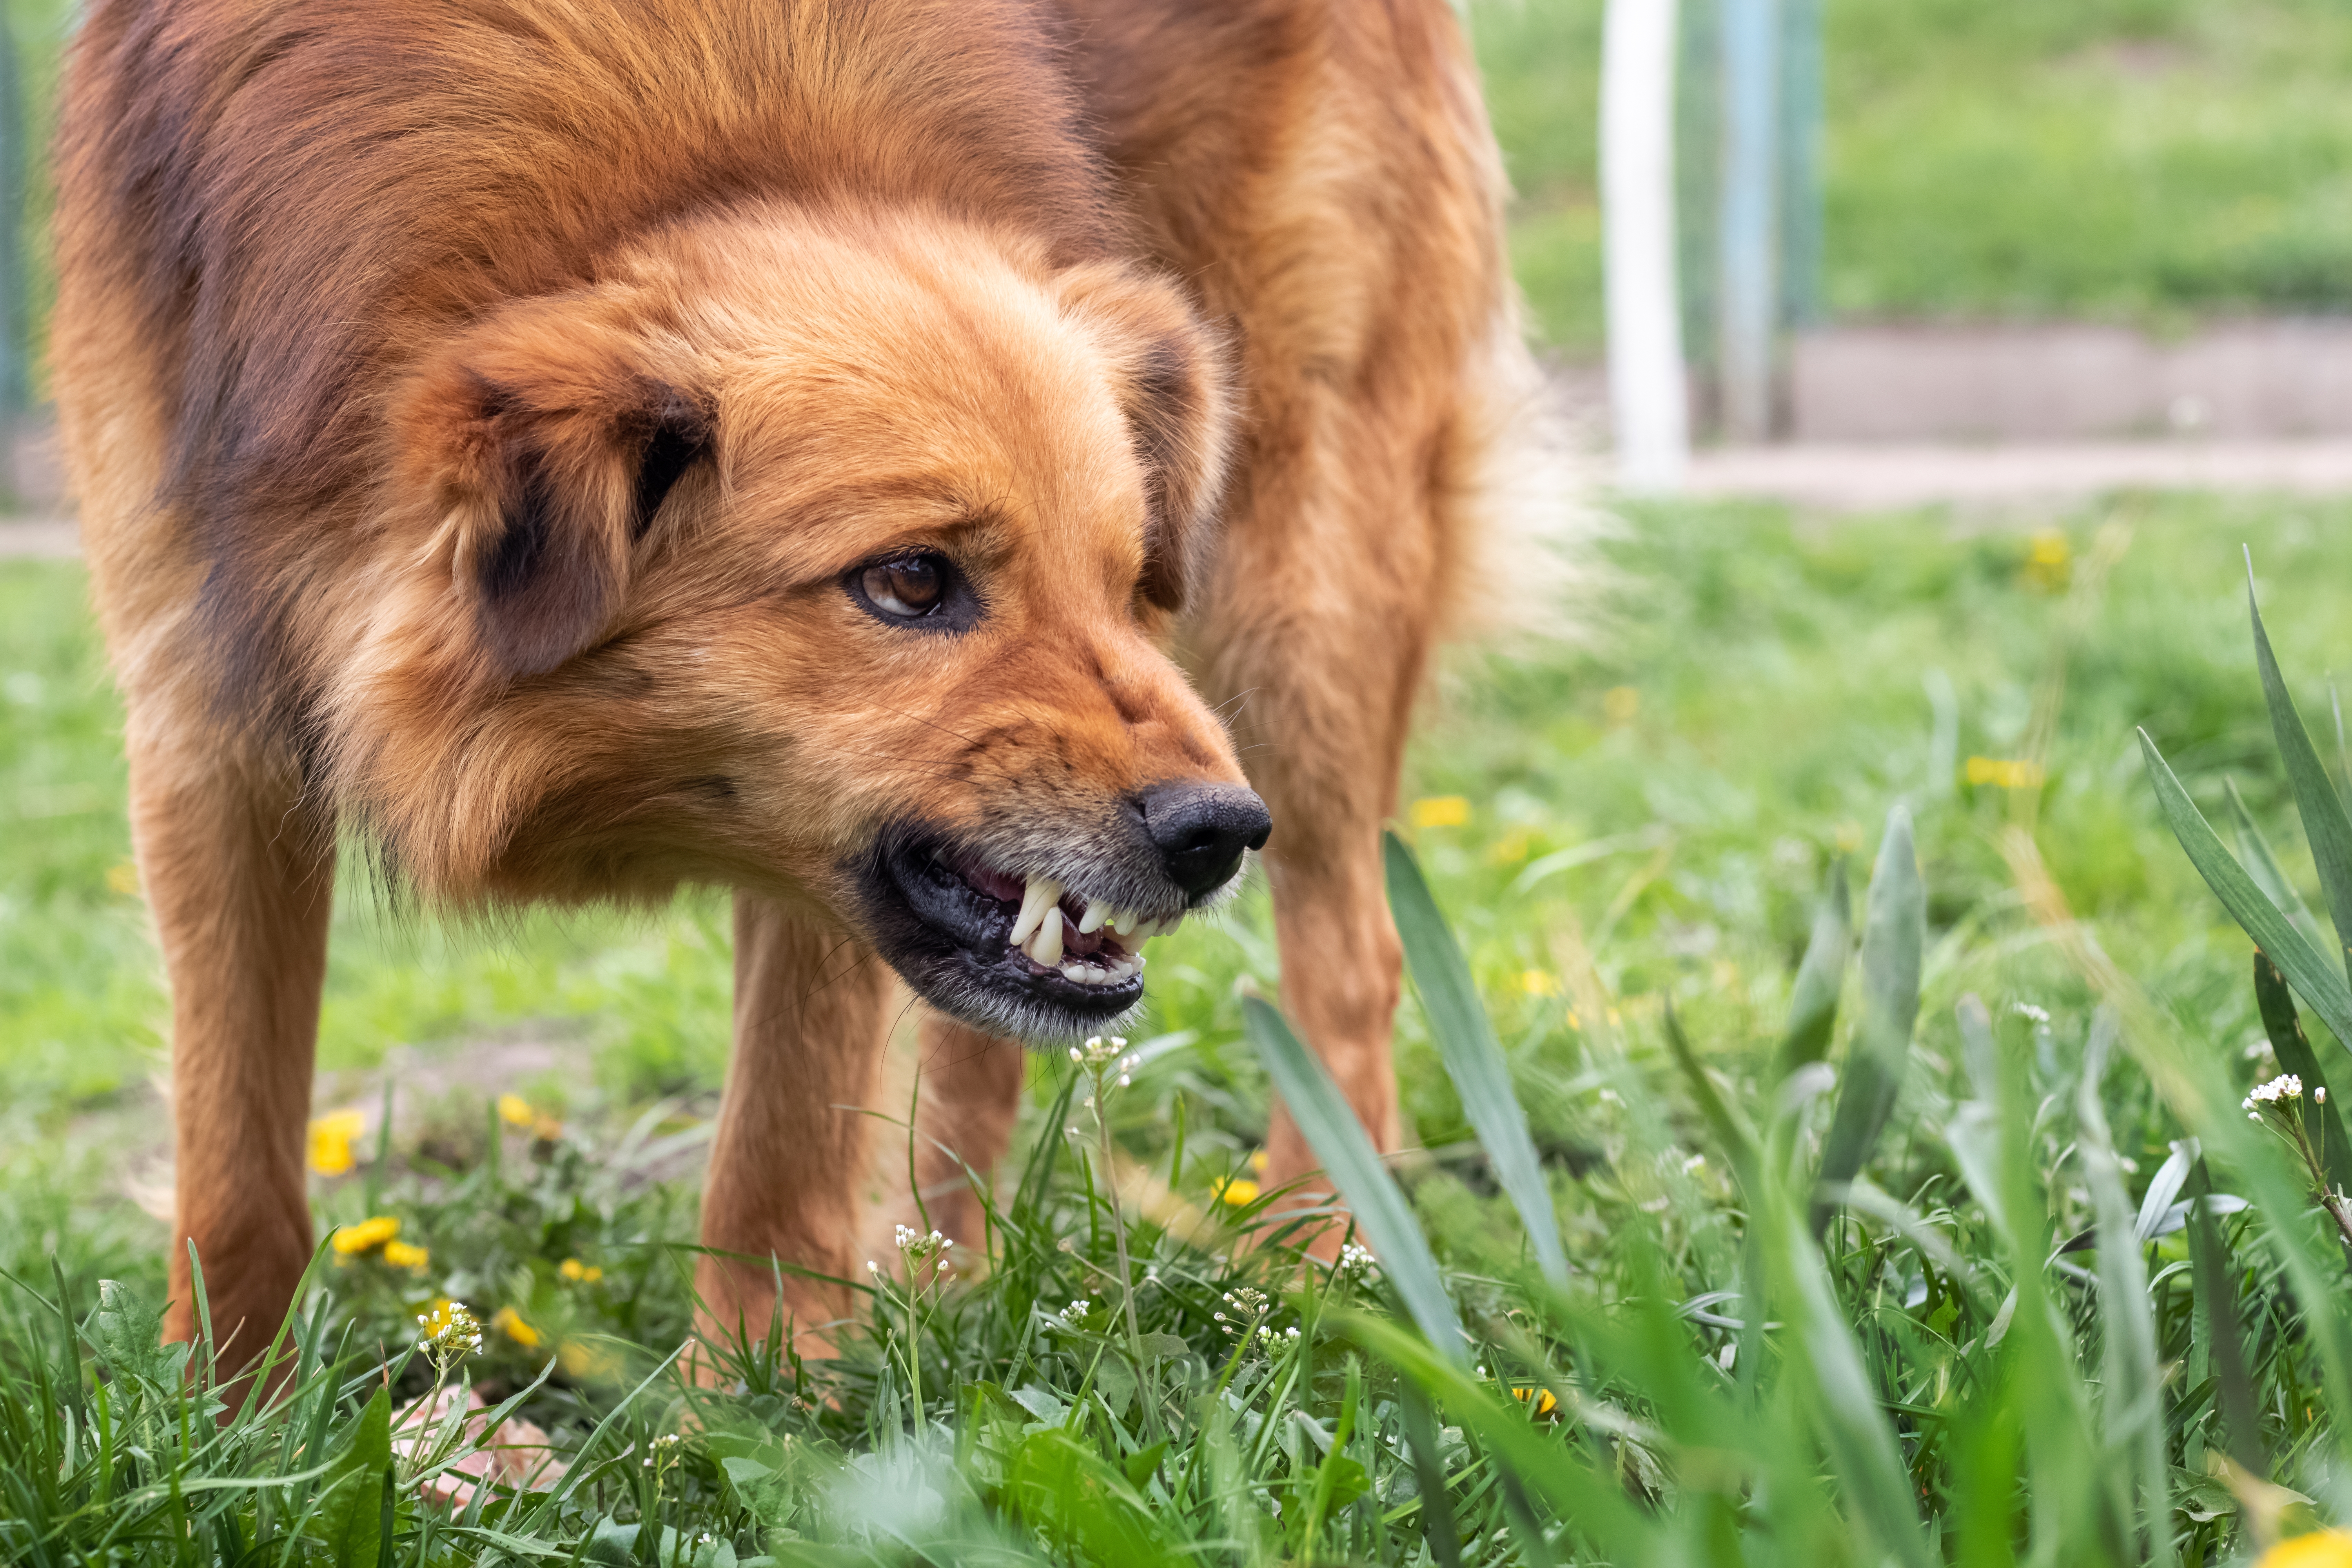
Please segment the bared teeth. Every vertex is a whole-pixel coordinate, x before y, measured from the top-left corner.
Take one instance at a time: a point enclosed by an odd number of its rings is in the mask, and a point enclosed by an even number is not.
[[[1012,930],[1010,940],[1012,945],[1026,950],[1033,936],[1040,928],[1045,914],[1056,906],[1064,891],[1062,884],[1049,878],[1033,877],[1027,880],[1021,910]]]
[[[1122,910],[1115,913],[1109,923],[1112,930],[1117,935],[1123,939],[1132,935],[1143,922],[1140,914],[1132,910]]]
[[[1139,957],[1114,959],[1106,963],[1086,960],[1073,959],[1059,965],[1059,973],[1066,979],[1077,984],[1099,988],[1119,984],[1141,970],[1141,961]]]
[[[1115,912],[1108,904],[1100,900],[1088,899],[1076,928],[1081,934],[1090,934],[1101,929]]]
[[[1034,933],[1024,949],[1035,963],[1047,969],[1058,967],[1064,950],[1063,920],[1059,908],[1049,906],[1045,912]]]

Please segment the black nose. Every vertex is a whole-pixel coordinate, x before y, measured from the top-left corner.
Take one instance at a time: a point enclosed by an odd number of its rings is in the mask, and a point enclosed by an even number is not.
[[[1208,892],[1229,879],[1239,866],[1244,850],[1263,847],[1270,834],[1272,821],[1264,802],[1246,786],[1173,783],[1148,787],[1134,798],[1148,836],[1160,855],[1168,876],[1192,898]]]

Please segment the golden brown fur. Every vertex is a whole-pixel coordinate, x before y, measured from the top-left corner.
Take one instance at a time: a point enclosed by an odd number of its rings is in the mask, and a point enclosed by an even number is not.
[[[75,48],[61,138],[57,383],[100,607],[129,709],[134,833],[172,979],[180,1231],[201,1247],[217,1324],[274,1322],[310,1248],[299,1152],[338,826],[359,827],[402,879],[436,903],[656,897],[689,879],[738,889],[737,1045],[704,1213],[711,1246],[846,1272],[861,1119],[891,1005],[890,966],[964,1016],[927,1025],[927,1127],[984,1168],[1008,1136],[1019,1062],[991,1029],[1079,1024],[963,998],[947,959],[917,956],[875,869],[909,837],[1147,903],[1174,894],[1137,837],[1153,787],[1263,794],[1289,1009],[1384,1144],[1398,1135],[1387,1039],[1399,974],[1377,858],[1412,704],[1470,551],[1465,501],[1489,439],[1489,394],[1518,361],[1498,244],[1499,176],[1462,45],[1444,0],[100,0]],[[862,563],[921,550],[972,584],[962,630],[907,629],[851,594]],[[709,1263],[699,1282],[717,1321],[766,1317],[768,1268]],[[1272,1138],[1277,1179],[1311,1163],[1286,1121]],[[1239,747],[1208,706],[1234,700]]]

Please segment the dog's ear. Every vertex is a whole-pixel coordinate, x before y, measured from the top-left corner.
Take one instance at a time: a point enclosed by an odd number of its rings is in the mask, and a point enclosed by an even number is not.
[[[1234,403],[1223,341],[1200,320],[1173,284],[1118,266],[1090,264],[1073,268],[1062,278],[1062,300],[1098,332],[1112,363],[1119,403],[1146,472],[1150,503],[1142,592],[1150,604],[1179,612],[1202,590],[1219,535],[1220,510],[1234,439]]]
[[[446,558],[456,594],[468,605],[488,664],[507,679],[545,673],[594,644],[606,633],[627,592],[634,559],[666,497],[712,444],[711,419],[696,398],[644,365],[625,333],[576,317],[562,322],[500,322],[427,372],[410,394],[404,422],[410,461],[424,464],[442,514],[452,522]]]

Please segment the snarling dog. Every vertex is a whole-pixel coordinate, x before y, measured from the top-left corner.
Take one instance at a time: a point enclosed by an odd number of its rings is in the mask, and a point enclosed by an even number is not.
[[[1400,967],[1377,853],[1424,662],[1471,561],[1471,505],[1500,389],[1523,367],[1498,242],[1500,173],[1446,0],[99,0],[73,47],[59,142],[55,384],[98,604],[127,709],[133,837],[171,981],[177,1197],[173,1331],[191,1331],[186,1240],[200,1249],[216,1331],[266,1338],[310,1256],[302,1142],[338,838],[363,842],[387,875],[434,906],[663,898],[688,882],[736,889],[736,1040],[703,1211],[702,1295],[716,1323],[767,1321],[773,1257],[836,1277],[849,1271],[863,1119],[899,978],[924,1000],[941,1138],[985,1166],[1009,1128],[1022,1040],[1108,1030],[1140,1003],[1146,940],[1220,895],[1259,847],[1273,883],[1287,1008],[1383,1144],[1398,1135],[1388,1044]],[[1276,1121],[1274,1177],[1311,1164],[1295,1129]]]

